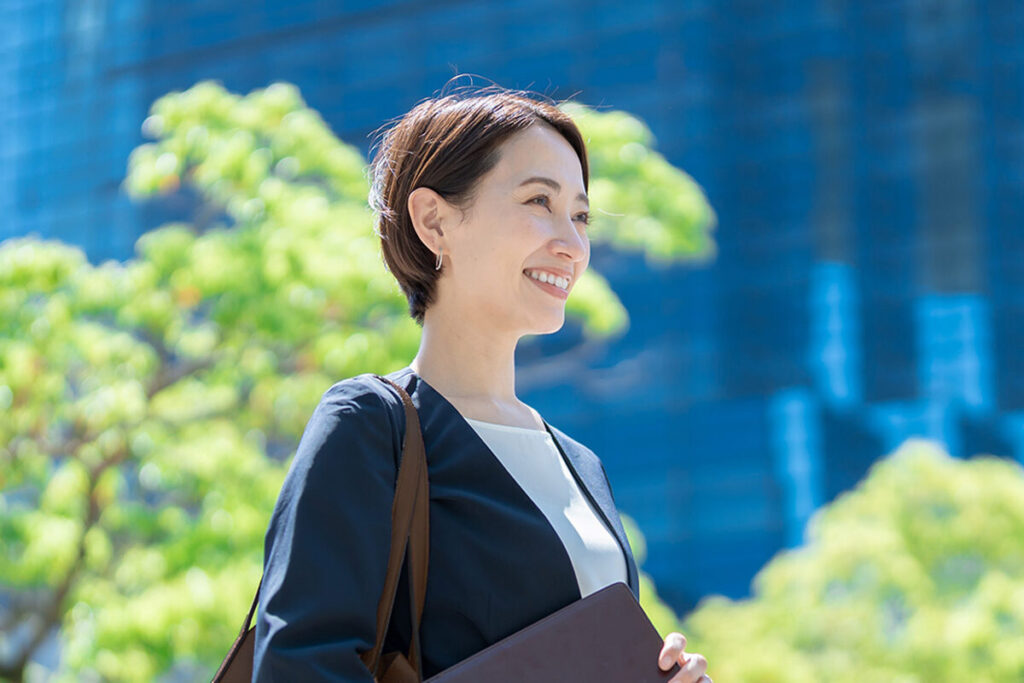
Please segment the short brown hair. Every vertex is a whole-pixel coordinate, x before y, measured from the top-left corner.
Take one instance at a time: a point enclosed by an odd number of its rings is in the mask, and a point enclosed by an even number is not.
[[[507,138],[539,121],[550,125],[568,141],[579,157],[585,189],[589,189],[589,172],[585,144],[581,133],[569,115],[559,109],[551,98],[534,99],[535,93],[492,86],[477,90],[463,89],[453,93],[423,100],[382,133],[378,149],[370,166],[371,184],[369,203],[376,215],[375,231],[381,240],[383,258],[387,268],[396,278],[408,301],[410,314],[421,327],[426,309],[433,303],[439,271],[435,270],[436,257],[417,236],[408,211],[408,197],[417,187],[429,187],[463,212],[472,203],[477,181],[497,164],[500,146]]]

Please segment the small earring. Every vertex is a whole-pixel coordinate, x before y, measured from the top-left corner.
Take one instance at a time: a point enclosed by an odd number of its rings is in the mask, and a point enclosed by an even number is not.
[[[437,260],[435,267],[435,270],[440,270],[442,265],[443,251],[443,246],[439,250]]]

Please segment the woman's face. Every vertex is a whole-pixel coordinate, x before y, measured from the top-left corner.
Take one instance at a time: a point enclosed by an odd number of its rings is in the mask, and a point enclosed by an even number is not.
[[[460,316],[475,325],[487,325],[492,331],[505,331],[518,335],[552,333],[563,326],[566,297],[589,264],[590,246],[585,223],[589,216],[580,161],[570,144],[549,125],[537,123],[511,137],[500,147],[498,164],[478,180],[473,201],[464,218],[457,212],[451,214],[459,220],[445,229],[446,243],[445,262],[438,285],[438,298],[451,296]],[[552,284],[535,279],[529,273],[553,275],[564,279]]]

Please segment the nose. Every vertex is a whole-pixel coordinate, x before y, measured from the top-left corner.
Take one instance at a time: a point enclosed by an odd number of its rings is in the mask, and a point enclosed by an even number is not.
[[[574,222],[571,216],[564,221],[559,222],[559,233],[553,241],[553,250],[557,253],[566,255],[574,262],[583,260],[587,255],[589,248],[589,235]]]

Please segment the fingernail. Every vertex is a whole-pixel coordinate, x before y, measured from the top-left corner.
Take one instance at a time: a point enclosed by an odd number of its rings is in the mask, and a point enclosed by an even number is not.
[[[666,668],[670,665],[672,661],[671,657],[666,655],[661,658],[659,663],[662,668]]]

